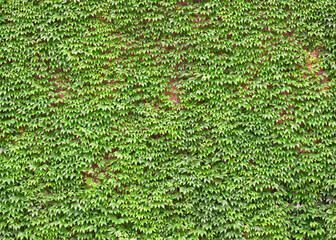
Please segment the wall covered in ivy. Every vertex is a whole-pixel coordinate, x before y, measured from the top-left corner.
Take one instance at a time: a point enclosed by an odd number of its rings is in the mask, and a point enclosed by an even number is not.
[[[331,0],[210,0],[206,1],[180,0],[79,0],[0,0],[0,239],[239,239],[336,239],[336,89],[335,84],[336,62],[336,3]]]

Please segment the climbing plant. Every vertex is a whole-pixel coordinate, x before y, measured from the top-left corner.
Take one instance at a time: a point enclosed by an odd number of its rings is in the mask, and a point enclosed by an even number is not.
[[[0,0],[0,239],[264,239],[336,239],[336,105],[335,84],[336,62],[336,2],[329,0],[235,0],[168,0],[164,1],[144,0]]]

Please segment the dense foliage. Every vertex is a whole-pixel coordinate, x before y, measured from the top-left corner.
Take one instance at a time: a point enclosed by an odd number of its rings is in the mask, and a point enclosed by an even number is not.
[[[0,0],[0,239],[301,239],[336,239],[336,97],[335,92],[336,52],[336,3],[332,0],[252,0],[165,1],[143,0],[71,0],[67,1],[45,0]]]

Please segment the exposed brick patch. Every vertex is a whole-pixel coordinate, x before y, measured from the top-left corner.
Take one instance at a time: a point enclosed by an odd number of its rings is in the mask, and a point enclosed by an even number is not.
[[[87,177],[88,178],[91,178],[95,183],[99,183],[100,182],[99,177],[98,179],[100,173],[102,173],[106,176],[104,177],[108,177],[107,173],[106,172],[107,166],[104,166],[100,168],[99,167],[96,163],[95,163],[91,165],[91,167],[92,171],[81,171],[82,179],[85,186],[88,186],[86,182]]]
[[[315,50],[311,52],[310,51],[309,56],[307,60],[308,62],[306,65],[307,69],[308,67],[309,72],[312,71],[313,71],[314,66],[320,61],[319,58],[319,50]],[[322,68],[320,67],[316,70],[318,71],[314,71],[315,76],[318,76],[323,75],[324,72]],[[325,76],[323,76],[323,80],[319,83],[322,84],[332,81],[329,79]],[[306,73],[304,73],[303,76],[304,79],[306,79],[308,74]],[[323,87],[325,90],[329,88],[331,87],[325,86]],[[319,90],[315,90],[318,92],[319,92]]]
[[[300,146],[299,146],[295,148],[300,152],[298,153],[309,153],[309,152],[303,149],[302,150]]]
[[[177,96],[176,90],[178,90],[178,89],[174,83],[175,82],[178,80],[179,76],[178,74],[176,77],[171,79],[168,83],[170,90],[165,90],[165,94],[168,95],[169,95],[169,100],[172,100],[174,102],[175,106],[180,102],[180,101]]]
[[[177,5],[178,4],[182,6],[186,6],[189,4],[186,2],[184,2],[180,0],[181,1],[177,1]]]

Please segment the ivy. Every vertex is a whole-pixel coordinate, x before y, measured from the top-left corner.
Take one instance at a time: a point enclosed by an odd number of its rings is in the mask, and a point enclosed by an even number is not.
[[[87,1],[67,0],[0,0],[0,239],[270,239],[335,239],[336,233],[336,116],[335,78],[336,68],[336,4],[329,0],[308,1],[304,0],[231,1],[225,0],[132,1],[120,0]]]

